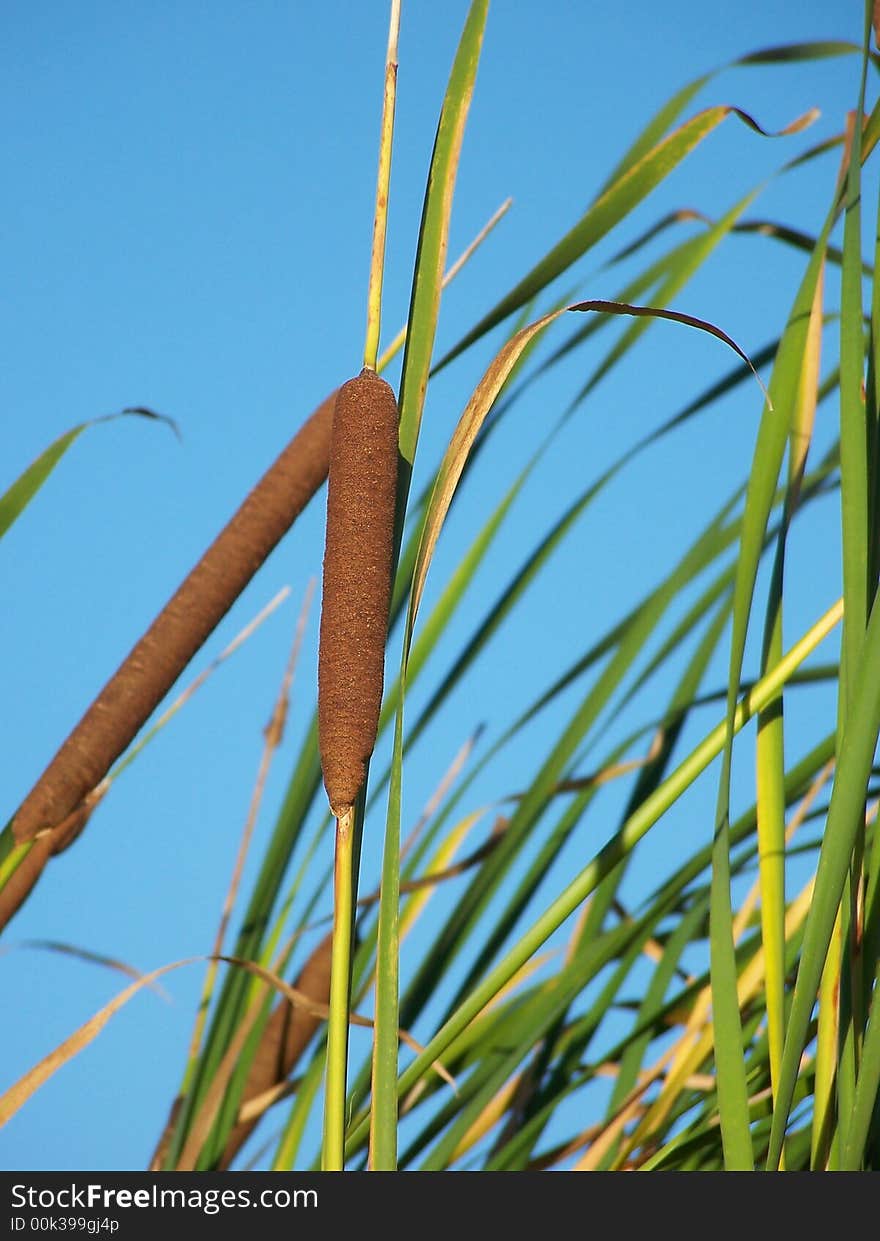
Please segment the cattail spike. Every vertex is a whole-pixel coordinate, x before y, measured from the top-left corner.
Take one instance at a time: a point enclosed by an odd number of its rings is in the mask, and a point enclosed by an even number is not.
[[[325,785],[332,810],[338,818],[355,803],[375,744],[383,689],[385,647],[389,614],[398,450],[398,406],[391,386],[367,368],[339,389],[333,418],[328,485],[328,504],[319,659],[319,744]]]
[[[58,825],[77,808],[127,746],[327,476],[332,413],[336,398],[333,392],[312,415],[259,482],[75,727],[14,816],[13,831],[16,841],[22,842]]]

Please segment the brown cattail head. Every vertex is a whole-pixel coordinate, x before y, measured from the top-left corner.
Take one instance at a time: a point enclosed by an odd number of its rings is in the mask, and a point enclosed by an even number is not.
[[[398,451],[398,408],[392,388],[368,368],[340,388],[335,405],[331,441],[318,681],[319,741],[324,781],[331,807],[337,818],[353,805],[365,777],[366,764],[375,745],[383,689],[385,648],[389,612]]]
[[[318,407],[255,487],[80,720],[15,814],[12,826],[17,843],[28,840],[67,819],[106,775],[113,762],[122,753],[327,476],[335,391]],[[39,874],[34,853],[31,867],[34,883]]]

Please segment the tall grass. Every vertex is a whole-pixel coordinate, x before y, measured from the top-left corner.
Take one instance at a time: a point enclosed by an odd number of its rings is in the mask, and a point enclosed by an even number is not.
[[[711,73],[685,86],[646,124],[574,225],[525,273],[515,272],[490,309],[439,359],[434,354],[456,177],[486,29],[488,0],[472,2],[442,100],[422,210],[398,392],[399,432],[385,685],[340,804],[332,973],[322,758],[358,677],[361,635],[334,653],[337,693],[329,717],[312,718],[248,898],[234,904],[240,930],[232,947],[217,936],[191,1053],[152,1167],[207,1170],[258,1162],[273,1169],[323,1167],[625,1170],[852,1170],[880,1168],[880,1030],[875,983],[880,957],[875,755],[880,725],[880,611],[875,605],[880,559],[880,367],[876,254],[863,255],[865,169],[880,138],[880,105],[872,101],[871,4],[866,5],[864,44],[804,43],[743,56],[732,68],[846,55],[853,66],[853,115],[822,141],[800,136],[815,118],[811,111],[772,135],[746,112],[722,103],[685,115]],[[519,603],[542,592],[541,572],[577,537],[609,488],[631,485],[659,442],[731,400],[760,413],[748,474],[676,551],[672,567],[634,591],[639,603],[622,616],[607,614],[597,583],[590,639],[500,728],[481,730],[468,692],[478,659],[503,648],[515,664],[531,654],[510,644]],[[8,921],[58,853],[85,827],[125,751],[190,658],[325,478],[335,395],[305,425],[147,633],[17,810],[0,839],[0,914]],[[764,186],[758,186],[715,220],[688,206],[655,222],[647,199],[725,124],[748,126],[753,142],[781,138],[780,175],[808,161],[828,169],[827,196],[810,233],[747,214]],[[519,497],[578,409],[611,371],[629,366],[648,419],[642,437],[602,470],[559,477],[562,516],[533,515],[533,544],[520,548],[512,518]],[[719,322],[675,309],[675,299],[733,237],[784,247],[802,267],[796,291],[769,344],[734,340]],[[457,520],[461,498],[520,406],[543,397],[555,369],[580,357],[585,377],[568,407],[549,411],[539,448],[470,529]],[[719,379],[669,418],[656,415],[638,347],[646,332],[701,333],[716,351]],[[842,599],[830,589],[800,632],[790,622],[798,562],[789,554],[806,516],[835,526],[842,549]],[[379,341],[397,39],[388,58],[365,353],[370,381],[390,362]],[[345,591],[323,613],[337,627],[378,555],[369,436],[346,492],[357,497]],[[472,369],[471,391],[444,450],[416,474],[423,410],[437,374],[452,363]],[[417,742],[443,716],[466,743],[448,771],[439,760],[416,828],[401,830]],[[75,428],[34,463],[0,500],[0,534],[21,517],[81,428]],[[708,779],[716,802],[695,848],[666,846],[661,873],[653,844]],[[120,998],[0,1099],[4,1118],[101,1030]],[[605,275],[624,269],[615,298],[578,300],[561,285],[582,280],[584,258],[608,235],[619,238]],[[817,743],[800,753],[797,727],[818,682],[837,696]],[[509,549],[514,567],[497,597],[477,600],[471,586],[483,563]],[[380,885],[357,897],[362,836]],[[818,417],[837,428],[819,458],[811,446]],[[377,716],[382,756],[362,783]],[[388,567],[392,493],[387,494],[380,550]],[[389,610],[385,593],[377,610],[357,613],[372,631]],[[349,1023],[369,1029],[368,1049],[348,1039]],[[547,641],[558,600],[546,595]],[[734,757],[750,783],[733,788]]]

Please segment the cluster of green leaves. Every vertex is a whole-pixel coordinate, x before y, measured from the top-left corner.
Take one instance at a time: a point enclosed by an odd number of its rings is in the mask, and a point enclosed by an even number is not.
[[[376,831],[386,808],[381,898],[361,907],[352,984],[357,1009],[374,998],[373,1054],[351,1065],[346,1153],[350,1166],[493,1169],[855,1169],[880,1166],[880,1024],[873,986],[880,957],[880,903],[874,842],[874,758],[880,722],[880,610],[874,606],[880,559],[878,283],[861,253],[861,177],[880,135],[880,107],[781,170],[840,148],[842,172],[830,186],[827,216],[814,236],[745,216],[760,185],[716,220],[681,211],[638,235],[609,265],[673,238],[611,301],[569,304],[553,288],[728,118],[759,128],[748,115],[722,105],[680,119],[710,74],[681,89],[651,120],[574,227],[438,362],[433,356],[456,168],[484,35],[488,0],[473,0],[441,111],[422,215],[400,387],[402,478],[387,694],[380,729],[394,731],[391,763],[373,775],[358,816]],[[752,363],[743,358],[576,494],[561,518],[542,532],[445,667],[439,649],[479,567],[503,537],[514,501],[580,401],[631,353],[657,317],[711,333],[740,352],[717,327],[671,310],[671,303],[720,245],[734,233],[765,235],[803,258],[803,275],[786,322],[753,363],[772,368],[749,473],[664,576],[625,617],[615,619],[477,758],[468,746],[461,771],[441,785],[429,816],[401,851],[401,803],[408,751],[463,684],[481,651],[505,638],[505,626],[539,574],[607,485],[668,434],[737,390],[755,393]],[[314,824],[322,794],[315,722],[308,731],[241,922],[229,969],[184,1074],[162,1167],[219,1167],[244,1103],[247,1077],[277,997],[274,981],[306,960],[327,928],[313,929],[328,881],[315,856],[330,819]],[[561,362],[622,316],[626,325],[465,551],[427,615],[418,614],[432,557],[462,483],[510,411]],[[783,644],[786,546],[793,525],[817,500],[839,492],[845,593],[807,632]],[[620,889],[643,840],[716,759],[718,790],[713,839],[678,864],[633,911],[624,908]],[[472,394],[429,487],[409,497],[422,413],[430,378],[503,325],[508,333]],[[264,1156],[274,1169],[314,1166],[321,1154],[310,1146],[324,1073],[325,1039],[320,1025],[291,1083],[277,1092],[259,1132],[277,1127]],[[499,815],[480,846],[461,856],[465,838],[487,815],[471,792],[536,718],[552,707],[562,718],[521,789],[498,788]],[[612,780],[628,781],[625,808],[608,840],[549,902],[535,890]],[[838,711],[821,742],[794,759],[785,744],[786,713],[797,709],[799,688],[821,680],[837,688]],[[862,50],[841,42],[791,46],[744,57],[739,66],[850,54],[861,67],[855,116],[864,115],[871,14]],[[735,734],[757,720],[755,804],[731,819],[731,761]],[[821,460],[806,466],[813,419],[820,401],[839,406],[839,436]],[[0,502],[2,520],[13,521],[67,446],[66,440]],[[632,705],[646,704],[641,724],[609,748],[604,734]],[[805,662],[842,620],[840,666]],[[744,681],[749,624],[765,633],[758,676]],[[569,1104],[610,1077],[586,1127]],[[820,340],[839,331],[839,363],[820,375]],[[728,682],[719,690],[705,681],[728,638]],[[566,339],[539,363],[532,352],[544,333],[568,329]],[[430,688],[415,718],[405,715],[406,695],[422,680]],[[713,703],[717,718],[697,745],[682,744]],[[401,982],[400,945],[420,918],[421,928]],[[791,858],[810,863],[807,883],[791,893]],[[401,1052],[401,1032],[425,1029],[426,1046]],[[839,311],[825,311],[826,287],[839,280]],[[766,560],[770,585],[761,607],[755,587]],[[842,248],[830,243],[842,218]]]

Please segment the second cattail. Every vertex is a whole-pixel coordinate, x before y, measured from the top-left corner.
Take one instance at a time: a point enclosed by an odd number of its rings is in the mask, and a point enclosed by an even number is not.
[[[383,690],[385,649],[390,599],[398,450],[398,407],[392,388],[373,371],[366,368],[340,388],[335,405],[331,439],[318,676],[319,745],[325,786],[333,813],[339,818],[351,808],[363,783],[368,760],[375,745]]]

